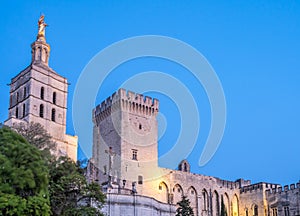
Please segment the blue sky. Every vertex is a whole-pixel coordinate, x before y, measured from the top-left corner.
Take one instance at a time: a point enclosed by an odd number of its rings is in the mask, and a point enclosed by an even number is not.
[[[9,90],[8,84],[11,78],[28,65],[31,59],[30,45],[35,39],[37,31],[37,21],[41,13],[45,13],[45,21],[49,26],[46,31],[47,42],[51,45],[50,66],[59,73],[67,78],[70,83],[68,103],[68,133],[75,134],[72,122],[72,101],[74,89],[80,73],[92,58],[101,50],[113,43],[129,37],[145,35],[161,35],[176,38],[191,45],[204,55],[216,72],[222,84],[227,103],[227,121],[224,135],[220,147],[210,162],[203,167],[198,167],[198,161],[209,132],[211,120],[209,102],[204,90],[188,75],[185,69],[172,62],[154,58],[143,58],[124,63],[113,71],[102,86],[98,94],[96,104],[100,102],[120,87],[121,83],[132,76],[141,72],[155,70],[170,74],[188,86],[197,102],[201,117],[201,127],[197,144],[188,158],[194,172],[232,180],[239,178],[251,179],[255,182],[264,181],[285,184],[296,182],[300,179],[299,169],[300,157],[299,123],[300,119],[300,60],[300,3],[296,1],[187,1],[58,1],[12,1],[1,3],[0,36],[1,34],[0,49],[1,60],[0,69],[1,76],[0,89],[0,121],[3,122],[7,117]],[[176,141],[180,127],[180,118],[176,104],[165,95],[149,92],[150,96],[159,97],[162,112],[166,119],[166,130],[159,142],[159,154],[161,155],[168,151]]]

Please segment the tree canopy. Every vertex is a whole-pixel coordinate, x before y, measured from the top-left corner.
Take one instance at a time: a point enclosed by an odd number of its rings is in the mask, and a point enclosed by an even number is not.
[[[28,142],[36,147],[41,151],[44,158],[45,159],[49,162],[53,161],[54,159],[51,155],[51,153],[55,152],[57,146],[55,142],[51,139],[51,135],[45,130],[43,126],[39,123],[30,122],[29,124],[22,123],[16,124],[14,124],[12,128],[19,134],[25,138]]]
[[[190,206],[190,202],[187,198],[186,196],[182,196],[182,200],[177,203],[178,207],[176,211],[176,216],[194,216],[194,213],[192,207]]]
[[[0,203],[0,212],[4,215],[50,215],[50,207],[48,187],[49,172],[41,153],[37,148],[31,145],[21,136],[7,127],[2,127],[0,130]]]
[[[66,157],[62,157],[50,165],[50,171],[51,174],[50,179],[50,188],[51,206],[54,215],[99,215],[103,215],[100,211],[103,205],[105,199],[105,195],[101,192],[99,184],[94,183],[88,184],[83,172],[83,170],[78,162],[77,164],[70,159]]]
[[[31,157],[35,162],[36,169],[38,168],[40,163],[46,168],[47,173],[44,184],[40,184],[47,188],[47,203],[49,210],[51,207],[51,215],[72,215],[76,216],[83,215],[103,215],[100,211],[104,203],[105,195],[102,193],[99,185],[95,183],[88,183],[84,175],[84,171],[81,167],[79,163],[76,163],[67,157],[56,158],[50,154],[56,151],[56,143],[52,141],[51,137],[43,127],[41,124],[31,122],[29,125],[21,123],[13,125],[13,130],[20,134],[19,135],[11,131],[13,133],[20,139],[36,151],[39,155],[39,160],[35,160],[36,155]],[[11,209],[16,209],[21,208],[25,205],[19,200],[14,197],[7,198],[6,201],[0,194],[0,206],[2,201],[11,203]],[[16,159],[17,160],[24,163],[22,166],[26,168],[31,168],[31,164],[26,161],[23,161],[23,152],[28,156],[30,152],[20,147],[19,154]],[[11,144],[6,148],[8,152],[15,152],[17,142],[7,142]],[[2,159],[0,154],[0,163],[3,164],[8,163],[7,158]],[[19,184],[23,184],[23,180],[18,177],[15,179]],[[31,179],[24,179],[24,183],[28,182],[31,185]],[[35,208],[37,208],[35,199],[31,204]],[[10,181],[11,177],[8,175],[6,181]],[[10,214],[13,215],[25,215],[23,214]],[[11,194],[16,194],[13,190]],[[27,215],[35,215],[33,214],[24,214]],[[37,214],[40,215],[48,215],[46,214]],[[18,170],[17,173],[22,174]],[[9,130],[8,127],[4,130]]]

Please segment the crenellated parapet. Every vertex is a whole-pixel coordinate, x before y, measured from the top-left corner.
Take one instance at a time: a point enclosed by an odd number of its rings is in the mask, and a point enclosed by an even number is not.
[[[270,196],[273,194],[273,195],[282,193],[283,192],[291,192],[300,191],[300,180],[298,183],[294,184],[286,185],[282,187],[281,185],[277,185],[277,187],[269,188],[271,189],[266,190],[267,195]]]
[[[279,187],[279,185],[278,184],[274,184],[262,182],[259,183],[250,185],[242,187],[241,187],[240,191],[241,195],[243,193],[255,193],[260,192],[264,190],[267,190]]]
[[[93,111],[93,121],[98,125],[100,121],[106,118],[116,111],[123,111],[128,112],[139,115],[146,116],[156,116],[159,110],[159,103],[158,99],[153,98],[139,94],[123,89],[119,89],[118,91],[113,94],[105,100],[100,104],[96,106]]]
[[[229,189],[235,189],[239,188],[239,184],[240,186],[239,182],[235,181],[236,182],[232,181],[224,180],[217,178],[217,184],[221,187]]]

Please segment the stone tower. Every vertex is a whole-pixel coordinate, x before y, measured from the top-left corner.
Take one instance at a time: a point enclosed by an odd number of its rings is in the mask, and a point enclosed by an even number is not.
[[[143,179],[153,176],[149,170],[155,171],[158,166],[157,143],[157,122],[156,117],[158,112],[159,104],[158,100],[128,91],[120,89],[104,101],[93,110],[93,117],[94,127],[93,155],[92,160],[95,165],[100,171],[97,178],[102,182],[110,181],[119,184],[123,184],[124,180],[129,184],[134,182],[138,184],[142,183]]]
[[[36,41],[31,44],[32,56],[31,64],[16,76],[11,79],[10,88],[9,117],[4,123],[9,126],[13,126],[13,124],[22,122],[26,124],[30,122],[40,123],[52,137],[57,144],[57,150],[55,150],[55,155],[66,155],[76,161],[77,159],[77,137],[68,135],[66,133],[66,120],[67,102],[68,84],[67,79],[61,76],[48,66],[50,51],[50,46],[46,43],[45,32],[45,28],[47,25],[44,21],[44,16],[41,16],[38,23],[38,33]]]

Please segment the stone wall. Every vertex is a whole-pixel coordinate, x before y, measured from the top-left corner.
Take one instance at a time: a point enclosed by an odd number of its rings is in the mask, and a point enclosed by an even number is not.
[[[111,216],[115,215],[122,216],[174,216],[177,208],[173,205],[160,202],[152,198],[139,195],[133,195],[106,193],[107,199],[104,207],[101,211],[106,215]]]

